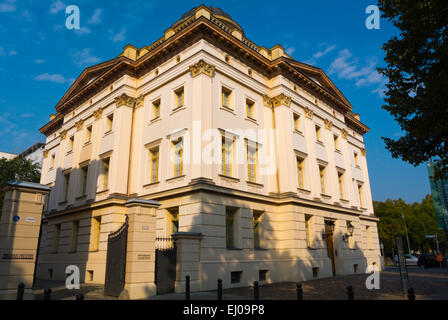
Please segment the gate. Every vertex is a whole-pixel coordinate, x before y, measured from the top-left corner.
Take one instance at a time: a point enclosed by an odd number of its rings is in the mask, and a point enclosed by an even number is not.
[[[167,238],[157,237],[156,240],[156,248],[155,271],[155,281],[157,288],[157,293],[158,295],[170,293],[174,293],[175,289],[176,271],[176,254],[177,252],[174,241],[171,237]]]
[[[126,222],[116,231],[108,235],[108,242],[106,266],[106,274],[104,290],[104,294],[108,296],[118,297],[124,288],[125,282],[126,253],[127,245],[128,223],[128,217],[126,214]]]

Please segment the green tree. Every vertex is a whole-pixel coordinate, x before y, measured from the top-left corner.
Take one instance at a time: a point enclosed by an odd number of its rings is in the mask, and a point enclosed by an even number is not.
[[[427,162],[432,158],[435,166],[435,178],[439,179],[448,173],[448,23],[448,0],[379,0],[378,6],[382,12],[382,17],[388,19],[399,31],[399,36],[394,36],[387,42],[382,47],[385,52],[386,67],[378,69],[388,80],[385,100],[387,104],[383,106],[397,121],[405,135],[396,140],[383,137],[387,148],[395,158],[399,158],[415,166]]]
[[[0,161],[0,187],[2,188],[10,181],[15,180],[19,181],[36,182],[40,182],[40,176],[41,176],[39,163],[38,165],[29,160],[22,158],[16,158],[9,160],[2,158]],[[4,197],[4,193],[3,189],[0,189],[0,216],[2,211]]]

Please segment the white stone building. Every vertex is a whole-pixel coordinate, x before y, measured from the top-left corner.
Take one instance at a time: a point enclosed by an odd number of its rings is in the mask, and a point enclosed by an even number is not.
[[[157,236],[169,236],[177,231],[199,233],[203,236],[177,264],[176,291],[182,291],[182,280],[187,274],[191,276],[193,290],[215,290],[217,278],[222,278],[224,288],[250,285],[256,280],[262,283],[302,280],[363,272],[368,264],[381,265],[376,219],[373,210],[363,135],[369,130],[347,100],[321,69],[293,60],[280,45],[269,49],[256,45],[247,39],[242,28],[220,9],[200,6],[187,13],[151,45],[138,49],[128,44],[117,58],[88,68],[84,71],[56,106],[56,112],[41,130],[47,137],[41,183],[53,187],[47,203],[39,257],[38,278],[64,280],[66,265],[75,263],[81,267],[83,281],[104,284],[108,234],[120,227],[125,219],[126,201],[132,197],[160,202],[155,226]]]

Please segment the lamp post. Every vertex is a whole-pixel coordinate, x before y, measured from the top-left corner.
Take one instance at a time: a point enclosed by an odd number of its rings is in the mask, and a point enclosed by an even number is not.
[[[343,234],[343,240],[346,241],[353,235],[354,231],[354,226],[350,223],[348,227],[347,228],[347,232],[344,236]]]

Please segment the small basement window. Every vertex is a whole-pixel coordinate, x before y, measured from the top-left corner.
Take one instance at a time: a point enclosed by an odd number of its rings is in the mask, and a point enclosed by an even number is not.
[[[268,276],[268,270],[259,270],[259,281],[266,281]]]
[[[236,283],[240,283],[241,281],[242,275],[242,271],[234,271],[236,272],[231,272],[231,282],[232,284]]]
[[[313,277],[314,278],[318,278],[319,276],[319,267],[314,267],[313,269],[312,267]]]

